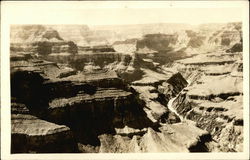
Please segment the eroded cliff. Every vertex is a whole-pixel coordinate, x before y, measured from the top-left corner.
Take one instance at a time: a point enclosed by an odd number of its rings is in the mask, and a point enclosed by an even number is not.
[[[163,133],[164,129],[160,129],[161,124],[171,124],[180,122],[177,116],[167,108],[168,99],[177,94],[185,87],[187,83],[179,73],[171,73],[167,76],[161,73],[143,68],[144,78],[140,83],[135,81],[131,87],[114,72],[102,70],[98,72],[74,72],[69,66],[43,60],[35,58],[31,55],[21,55],[17,54],[12,56],[11,70],[12,104],[12,152],[74,152],[113,152],[112,148],[106,148],[103,137],[107,136],[112,137],[112,143],[118,144],[114,138],[118,136],[132,143],[136,137],[140,139],[141,143],[137,144],[141,147],[141,152],[146,152],[150,150],[149,145],[147,141],[159,141],[158,136],[172,139],[171,136]],[[168,149],[160,149],[165,143],[160,145],[154,150],[158,152],[172,151]],[[191,151],[190,146],[181,145],[187,151]],[[147,82],[146,79],[150,79],[155,78],[155,83]],[[197,134],[198,138],[209,134],[205,132],[201,134]],[[199,138],[187,143],[195,145]],[[69,137],[60,142],[62,136]],[[126,148],[121,147],[120,150],[125,153]],[[141,87],[149,88],[148,93]],[[180,131],[174,128],[174,133]],[[24,140],[26,145],[20,145]],[[53,148],[59,145],[55,151]],[[45,147],[50,144],[52,147]],[[42,141],[47,142],[42,145]],[[67,147],[66,143],[71,143]],[[157,75],[161,75],[160,79]]]
[[[188,79],[189,83],[188,87],[183,90],[172,103],[173,108],[175,109],[177,113],[186,119],[194,121],[198,127],[206,130],[211,133],[214,140],[214,143],[208,143],[209,148],[211,151],[236,152],[241,152],[243,143],[243,86],[242,61],[242,52],[234,53],[218,52],[220,53],[212,53],[204,55],[201,55],[187,59],[179,60],[174,66]]]
[[[194,29],[187,28],[169,33],[164,29],[156,33],[148,25],[150,32],[138,33],[143,36],[125,40],[115,34],[110,34],[104,30],[98,31],[92,31],[86,26],[43,26],[39,25],[27,26],[15,26],[11,35],[12,40],[10,60],[11,76],[11,112],[12,134],[11,149],[12,153],[36,153],[80,152],[86,153],[101,152],[117,153],[132,152],[176,152],[243,151],[243,91],[242,87],[243,75],[241,23],[232,23],[213,27],[209,25]],[[108,36],[113,45],[105,42]]]

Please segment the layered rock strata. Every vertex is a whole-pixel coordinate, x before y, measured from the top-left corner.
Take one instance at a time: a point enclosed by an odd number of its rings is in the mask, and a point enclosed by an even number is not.
[[[11,83],[12,153],[28,153],[35,152],[39,153],[80,152],[110,152],[114,153],[129,152],[174,152],[243,151],[243,91],[242,87],[243,75],[241,23],[230,23],[226,25],[210,26],[202,26],[193,30],[187,28],[175,33],[158,33],[147,33],[141,38],[135,38],[123,41],[115,42],[113,46],[108,45],[107,37],[115,41],[114,35],[104,31],[92,31],[86,26],[43,26],[39,25],[17,26],[12,27],[11,38]]]
[[[54,152],[49,149],[41,150],[33,145],[39,146],[39,142],[32,144],[32,142],[27,142],[26,148],[22,148],[17,141],[19,140],[28,141],[24,136],[13,136],[18,134],[23,135],[27,127],[31,129],[26,131],[28,135],[39,128],[44,132],[35,134],[38,138],[38,140],[42,140],[43,135],[52,137],[52,139],[47,140],[49,144],[57,144],[57,132],[52,131],[57,130],[60,138],[66,131],[71,133],[78,143],[83,144],[99,145],[98,135],[102,133],[115,133],[114,127],[120,128],[126,125],[136,128],[140,128],[152,126],[152,122],[147,118],[136,98],[136,93],[125,85],[122,80],[113,74],[105,73],[81,75],[72,75],[60,78],[63,72],[58,72],[63,70],[56,63],[46,62],[42,60],[37,60],[33,58],[13,58],[18,59],[11,64],[11,82],[13,102],[22,103],[27,107],[27,114],[24,106],[17,109],[13,104],[12,125],[12,133],[13,137],[12,144],[14,153],[19,152],[33,152],[30,149],[34,148],[34,152],[50,152]],[[41,124],[33,127],[32,121]],[[79,148],[69,151],[70,152],[77,152]],[[15,115],[20,111],[24,115]],[[18,124],[23,121],[23,125]],[[45,120],[38,120],[41,118]],[[61,130],[56,128],[63,128]],[[55,135],[54,140],[53,135]]]
[[[54,152],[61,153],[69,153],[78,151],[77,144],[69,127],[64,125],[60,125],[43,120],[37,117],[32,115],[30,111],[25,104],[14,102],[12,99],[11,110],[11,152],[14,153],[56,153]]]
[[[185,118],[194,121],[198,127],[206,130],[211,133],[212,136],[215,143],[209,143],[208,145],[211,151],[236,152],[242,151],[243,139],[243,86],[242,67],[240,64],[242,53],[221,53],[211,54],[198,56],[191,59],[184,59],[178,62],[175,66],[179,71],[183,73],[189,81],[189,86],[182,91],[173,102],[172,105],[178,113]],[[201,63],[199,57],[205,57]],[[199,75],[193,75],[199,73]],[[226,134],[228,138],[225,137]]]
[[[187,83],[179,73],[172,73],[167,76],[151,70],[142,69],[145,74],[144,77],[140,83],[135,82],[131,88],[113,72],[107,71],[102,71],[94,73],[78,73],[72,74],[72,70],[67,65],[63,65],[35,58],[31,55],[21,55],[17,54],[12,56],[11,67],[12,107],[12,153],[47,152],[113,152],[113,148],[106,148],[105,144],[103,140],[103,136],[113,137],[112,140],[115,145],[120,145],[114,138],[121,135],[121,139],[128,139],[129,143],[133,143],[134,139],[141,139],[138,145],[141,147],[140,152],[147,152],[151,150],[149,144],[148,139],[152,139],[156,143],[162,139],[168,139],[171,143],[171,135],[167,134],[160,126],[167,123],[171,124],[180,122],[179,118],[167,108],[167,103],[169,99],[177,94],[185,87]],[[185,151],[193,151],[192,146],[198,146],[201,140],[204,147],[202,136],[210,136],[205,132],[197,132],[197,138],[189,142],[185,139],[189,145],[172,143],[181,150],[185,147]],[[169,149],[159,149],[166,144],[159,144],[155,151],[159,152],[172,151]],[[149,93],[143,93],[140,87],[150,88]],[[150,83],[145,80],[155,78],[155,83]],[[178,128],[173,128],[173,132],[179,133]],[[62,136],[66,137],[64,142],[59,140]],[[121,148],[121,152],[126,152],[126,148]],[[65,143],[71,144],[66,148]],[[59,145],[56,150],[52,148]],[[42,145],[42,140],[46,142]],[[51,148],[46,146],[51,144]],[[138,151],[135,149],[130,152]],[[142,83],[146,85],[137,85]],[[20,144],[25,141],[24,145]],[[156,76],[161,75],[161,77]]]

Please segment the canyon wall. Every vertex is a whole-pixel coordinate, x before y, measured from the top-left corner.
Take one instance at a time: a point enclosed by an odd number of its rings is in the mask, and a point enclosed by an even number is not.
[[[211,133],[212,136],[216,143],[212,143],[206,144],[210,147],[211,151],[234,152],[241,152],[243,143],[243,88],[242,59],[242,52],[234,53],[224,53],[218,53],[202,55],[178,61],[173,66],[183,74],[189,82],[188,87],[183,90],[177,97],[172,104],[178,114],[185,118],[185,119],[194,121],[199,128],[204,129]]]
[[[241,23],[227,23],[229,24],[196,26],[179,25],[175,30],[163,24],[155,27],[162,28],[157,31],[149,25],[127,26],[120,28],[112,27],[114,31],[107,27],[94,29],[84,25],[71,25],[67,26],[49,25],[36,25],[12,26],[10,51],[11,87],[11,121],[12,125],[11,136],[11,153],[88,153],[103,152],[107,153],[142,152],[241,152],[243,148],[243,91],[242,87],[243,75]],[[145,28],[140,33],[136,31],[141,28]]]
[[[72,73],[68,66],[62,65],[44,60],[38,59],[30,55],[21,55],[16,56],[12,54],[11,70],[12,110],[12,153],[19,153],[82,152],[127,152],[126,146],[121,146],[120,150],[115,150],[106,147],[107,143],[114,143],[118,145],[115,138],[125,139],[128,143],[141,146],[140,152],[146,152],[150,151],[149,139],[155,143],[161,141],[157,136],[164,137],[170,141],[175,138],[168,134],[167,128],[160,128],[160,123],[169,124],[181,122],[177,116],[168,109],[166,105],[169,99],[168,95],[174,96],[180,92],[187,84],[187,83],[180,74],[171,73],[167,76],[162,75],[161,79],[156,79],[154,83],[149,83],[144,80],[137,82],[130,86],[117,76],[115,72],[108,71],[85,73],[64,74],[61,78],[62,73]],[[173,146],[185,148],[184,150],[188,152],[195,146],[197,139],[210,135],[206,132],[200,131],[195,135],[197,138],[190,140],[188,135],[184,141],[189,141],[190,145],[180,144],[172,144]],[[172,151],[171,147],[169,148],[162,148],[166,143],[162,143],[155,151],[159,152]],[[156,72],[144,70],[147,76],[155,76]],[[148,93],[143,91],[141,87],[151,88]],[[170,129],[174,132],[179,133],[178,127]],[[179,124],[180,127],[189,128],[184,124]],[[135,139],[140,139],[140,143],[134,143]],[[112,137],[110,142],[104,137]],[[137,151],[135,147],[131,152]]]

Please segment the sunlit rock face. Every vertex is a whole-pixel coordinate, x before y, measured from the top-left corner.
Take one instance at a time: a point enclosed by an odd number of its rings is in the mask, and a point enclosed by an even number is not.
[[[193,26],[181,24],[129,25],[120,27],[110,26],[93,27],[82,25],[38,25],[12,26],[10,51],[11,91],[11,108],[12,136],[11,153],[79,153],[117,153],[140,152],[239,152],[243,150],[243,72],[241,23],[230,23],[228,24],[208,24],[197,26]]]
[[[180,71],[189,82],[189,84],[182,93],[178,95],[173,104],[178,113],[187,119],[194,121],[198,127],[208,131],[218,143],[216,144],[211,143],[207,145],[213,150],[227,152],[238,152],[242,151],[243,139],[243,82],[241,61],[242,61],[242,52],[234,53],[219,52],[215,53],[212,53],[200,55],[190,58],[177,61],[173,67]],[[223,138],[224,135],[230,135],[230,139]]]

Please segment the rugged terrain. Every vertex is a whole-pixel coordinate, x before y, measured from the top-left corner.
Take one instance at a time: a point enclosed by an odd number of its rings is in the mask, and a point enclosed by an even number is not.
[[[76,25],[16,25],[11,27],[11,45],[10,49],[11,75],[11,120],[12,124],[11,139],[11,153],[36,153],[81,152],[85,153],[102,152],[118,153],[131,152],[241,152],[243,148],[243,76],[241,23],[224,24],[195,26],[167,24],[157,25],[156,29],[151,25],[126,26],[122,27],[107,26],[101,28]]]

